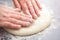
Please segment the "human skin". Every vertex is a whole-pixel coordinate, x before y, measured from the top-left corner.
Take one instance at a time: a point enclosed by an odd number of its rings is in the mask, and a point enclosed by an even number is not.
[[[21,10],[17,8],[15,9],[10,8],[4,5],[0,5],[0,27],[12,29],[20,29],[22,25],[23,26],[29,26],[33,21],[33,19],[29,17],[29,16],[19,12]]]
[[[40,16],[40,13],[39,10],[41,10],[41,7],[40,4],[38,0],[13,0],[13,2],[16,8],[16,9],[12,9],[2,5],[0,5],[0,27],[10,28],[10,29],[18,29],[21,28],[22,26],[25,26],[26,27],[26,26],[29,26],[33,22],[33,19],[37,19]],[[22,13],[20,14],[19,11],[21,11],[21,7],[25,14]],[[25,15],[25,14],[27,14]],[[31,18],[31,17],[33,17]],[[32,19],[32,18],[34,18]]]
[[[38,0],[13,0],[13,2],[16,8],[19,8],[21,10],[22,7],[22,11],[23,10],[25,14],[30,15],[33,19],[37,19],[40,15],[40,10],[42,9]]]

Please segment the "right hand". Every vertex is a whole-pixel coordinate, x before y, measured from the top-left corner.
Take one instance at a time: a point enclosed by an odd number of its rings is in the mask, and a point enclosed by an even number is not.
[[[31,18],[36,19],[40,16],[40,12],[42,8],[40,4],[39,0],[13,0],[14,6],[17,8],[21,9],[22,7],[23,12],[31,17]]]
[[[0,6],[0,27],[9,28],[14,29],[18,29],[22,27],[20,26],[28,26],[32,23],[30,22],[33,22],[33,19],[31,18],[29,18],[29,16],[22,13],[17,12],[20,10],[18,9],[19,10],[9,8],[5,6],[1,5]]]

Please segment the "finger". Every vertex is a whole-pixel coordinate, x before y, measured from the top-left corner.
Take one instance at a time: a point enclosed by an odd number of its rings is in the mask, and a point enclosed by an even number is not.
[[[2,27],[12,29],[20,29],[21,27],[21,25],[17,25],[10,22],[4,22],[0,25],[2,25]]]
[[[21,11],[21,12],[20,12],[20,9],[18,9],[18,8],[14,9],[14,11],[17,11],[17,12],[12,12],[20,15],[25,17],[31,18],[31,16],[24,14],[24,12]],[[20,13],[19,12],[20,12]]]
[[[13,2],[16,8],[19,8],[21,11],[21,7],[17,0],[13,0]]]
[[[27,15],[22,12],[21,12],[20,16],[21,15],[25,17],[32,18],[31,16]]]
[[[40,4],[39,0],[35,0],[40,10],[42,9],[42,8]]]
[[[31,22],[32,24],[33,20],[34,19],[26,17],[18,15],[12,14],[10,14],[10,17],[13,18],[24,21],[29,22]],[[13,17],[13,15],[14,15],[14,16]]]
[[[8,20],[7,18],[7,21],[12,23],[15,24],[20,25],[26,27],[30,25],[32,23],[28,22],[27,22],[19,20],[13,18],[9,18]]]
[[[23,1],[25,0],[19,0],[19,2],[21,5],[22,9],[24,12],[26,14],[30,16],[31,16],[27,6],[25,2]]]
[[[20,10],[18,10],[16,11],[15,9],[11,9],[10,11],[9,9],[9,13],[7,12],[9,14],[16,14],[17,15],[26,17],[31,18],[31,16],[27,15],[22,12],[16,12]]]
[[[35,1],[36,0],[31,0],[32,3],[37,16],[40,16],[40,11]]]
[[[30,0],[25,0],[30,12],[30,13],[35,20],[37,17],[37,15],[36,15],[33,7]]]
[[[9,13],[10,14],[10,13],[19,14],[20,15],[20,13],[17,13],[17,12],[15,13],[16,10],[15,9],[9,8],[5,6],[5,7],[7,10],[6,10],[7,12],[6,12],[8,14]],[[29,14],[28,17],[33,18]],[[17,11],[20,11],[20,9],[17,8],[18,10]],[[27,15],[24,15],[24,16],[27,16]],[[21,14],[22,16],[23,14]],[[8,8],[8,9],[7,8]],[[14,10],[15,10],[15,11]],[[21,12],[22,13],[22,12]]]
[[[22,12],[21,11],[20,15],[28,18],[33,18],[31,16],[27,15]]]

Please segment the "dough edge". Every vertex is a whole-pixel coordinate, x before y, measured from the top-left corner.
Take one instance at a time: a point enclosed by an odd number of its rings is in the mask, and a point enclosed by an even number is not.
[[[35,23],[31,26],[26,28],[22,28],[18,30],[14,30],[5,28],[4,29],[8,32],[15,35],[24,36],[35,34],[42,31],[43,30],[48,27],[48,26],[51,22],[51,15],[47,8],[43,5],[42,7],[42,11],[40,11],[40,16],[36,21],[35,19]],[[40,22],[37,22],[38,21]],[[35,26],[35,24],[36,24],[36,25]]]

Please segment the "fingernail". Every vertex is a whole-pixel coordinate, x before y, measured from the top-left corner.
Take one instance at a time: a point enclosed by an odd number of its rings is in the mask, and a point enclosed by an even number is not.
[[[15,26],[16,31],[17,30],[21,28],[21,25],[17,25],[19,26]]]
[[[32,18],[37,19],[38,18],[37,15],[33,15],[35,16]]]
[[[38,18],[40,15],[40,11],[38,9],[37,14]]]
[[[33,16],[29,15],[30,18],[33,18],[31,17]]]
[[[27,15],[30,15],[29,11],[27,10],[25,11]]]
[[[31,25],[30,21],[29,23],[28,21],[26,24],[26,27]]]
[[[31,19],[30,22],[33,23],[34,21],[34,19]]]

